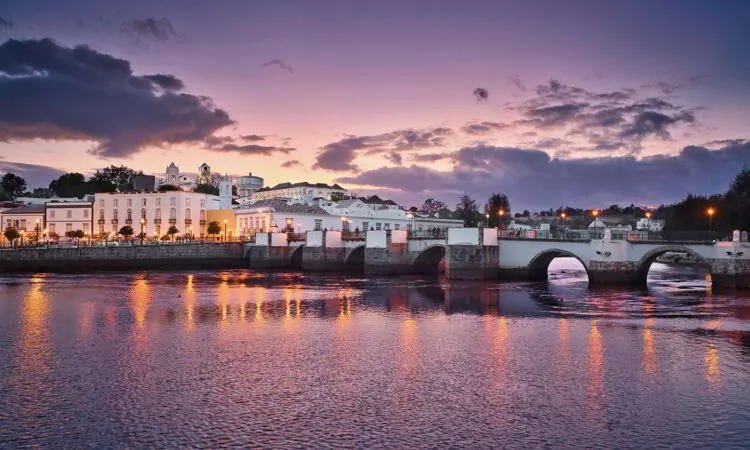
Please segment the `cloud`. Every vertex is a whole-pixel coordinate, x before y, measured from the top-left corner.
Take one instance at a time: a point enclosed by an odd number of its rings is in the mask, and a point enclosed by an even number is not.
[[[403,158],[401,154],[396,152],[392,152],[385,155],[386,159],[394,164],[398,165],[402,165],[403,163]]]
[[[477,123],[471,123],[463,126],[460,130],[464,133],[475,136],[479,136],[486,135],[494,131],[502,130],[508,127],[508,125],[502,123],[496,122],[485,121]]]
[[[335,171],[358,171],[359,167],[353,163],[360,152],[368,155],[406,151],[420,150],[437,147],[442,147],[446,144],[445,139],[453,134],[452,130],[441,127],[422,130],[406,129],[370,136],[349,136],[336,142],[330,143],[321,148],[313,169],[321,169]]]
[[[66,173],[66,171],[48,166],[29,164],[0,160],[0,172],[5,173],[13,173],[25,179],[29,190],[38,187],[47,187],[52,180]]]
[[[297,160],[288,160],[286,161],[279,166],[283,168],[304,167],[304,165],[299,161]]]
[[[426,163],[430,163],[439,161],[447,159],[452,159],[457,154],[454,152],[447,152],[445,153],[436,153],[416,154],[410,155],[410,160],[414,162]]]
[[[509,82],[518,90],[524,92],[528,91],[527,90],[526,86],[522,83],[519,76],[516,75],[509,78]]]
[[[276,153],[287,154],[297,149],[293,148],[270,146],[265,146],[250,144],[246,145],[226,144],[220,147],[215,147],[207,148],[207,150],[218,152],[236,152],[242,155],[258,155],[269,156]]]
[[[481,202],[493,192],[508,193],[512,204],[532,209],[543,209],[565,205],[584,207],[599,207],[615,203],[626,204],[670,203],[682,199],[687,193],[706,194],[723,192],[743,166],[750,164],[750,142],[711,150],[704,147],[686,146],[677,155],[662,155],[639,158],[632,156],[611,156],[594,158],[558,159],[541,150],[483,146],[463,148],[456,153],[453,170],[441,171],[415,165],[407,167],[385,167],[350,176],[338,178],[337,182],[353,185],[380,187],[398,190],[394,197],[415,201],[426,193],[440,196],[446,202],[466,190]]]
[[[163,147],[173,144],[185,144],[203,141],[218,130],[234,123],[226,111],[215,107],[210,98],[181,92],[182,81],[171,75],[157,75],[135,76],[128,61],[98,52],[86,46],[64,47],[49,39],[36,40],[8,40],[0,46],[0,122],[0,141],[29,141],[37,139],[60,141],[94,141],[96,145],[89,153],[102,158],[127,158],[149,147]]]
[[[12,28],[13,26],[13,22],[2,17],[0,17],[0,29],[5,28]]]
[[[163,18],[142,18],[123,21],[120,26],[120,31],[137,45],[141,44],[143,40],[153,40],[161,42],[165,42],[172,39],[177,39],[181,40],[182,38],[176,31],[170,20]]]
[[[262,64],[263,67],[267,67],[276,66],[283,70],[287,71],[290,73],[294,73],[294,71],[291,66],[290,66],[283,61],[279,59],[272,59]]]
[[[479,101],[487,100],[489,96],[489,93],[487,89],[483,88],[477,88],[472,92],[478,102]]]
[[[241,139],[246,142],[254,142],[263,141],[267,138],[264,136],[253,134],[249,134],[251,135],[246,135],[240,136],[240,140]]]

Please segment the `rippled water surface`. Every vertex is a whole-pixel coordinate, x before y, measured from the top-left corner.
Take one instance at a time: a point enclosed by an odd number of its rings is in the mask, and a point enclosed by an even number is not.
[[[698,274],[687,274],[662,266],[653,268],[648,290],[592,290],[570,262],[554,261],[549,284],[460,283],[428,278],[373,279],[292,273],[265,275],[247,271],[89,275],[83,276],[52,275],[0,278],[0,447],[173,448],[243,446],[259,447],[502,448],[564,447],[587,448],[738,448],[750,445],[750,298],[710,290]]]

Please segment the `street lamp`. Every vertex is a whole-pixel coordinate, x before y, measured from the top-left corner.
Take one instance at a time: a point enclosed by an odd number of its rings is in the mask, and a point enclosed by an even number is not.
[[[35,221],[36,224],[35,229],[35,236],[36,244],[40,243],[39,242],[40,220],[37,218]]]
[[[712,207],[709,207],[706,212],[709,217],[709,241],[711,240],[712,236],[712,219],[715,214],[716,210]]]
[[[224,224],[224,232],[223,234],[225,242],[227,238],[226,236],[227,226],[228,220],[225,219],[223,222]]]
[[[144,233],[145,218],[141,218],[140,221],[141,228],[140,237],[141,241],[141,245],[143,245]]]
[[[564,212],[561,213],[561,217],[563,224],[563,230],[565,233],[566,227],[566,213]]]
[[[597,219],[598,221],[599,212],[598,210],[594,210],[593,209],[592,214],[594,218],[594,228],[595,238],[598,238],[598,224]]]
[[[486,227],[489,227],[489,213],[487,213],[485,214],[486,222]]]

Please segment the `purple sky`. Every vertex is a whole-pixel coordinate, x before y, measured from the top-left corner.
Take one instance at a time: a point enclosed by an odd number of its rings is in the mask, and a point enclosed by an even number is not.
[[[159,1],[79,1],[21,0],[0,4],[0,43],[0,67],[0,169],[22,174],[35,186],[46,185],[58,170],[88,172],[111,163],[160,174],[172,160],[191,173],[205,160],[217,171],[239,174],[253,172],[272,184],[284,181],[336,181],[360,193],[378,192],[410,205],[435,196],[453,205],[464,190],[483,202],[493,191],[509,193],[514,209],[571,206],[598,207],[614,203],[656,204],[678,200],[687,193],[721,192],[750,158],[747,124],[750,110],[749,3],[737,1],[587,1],[565,2],[531,1],[276,1],[272,2],[173,0]],[[475,96],[475,88],[487,89],[487,99]]]

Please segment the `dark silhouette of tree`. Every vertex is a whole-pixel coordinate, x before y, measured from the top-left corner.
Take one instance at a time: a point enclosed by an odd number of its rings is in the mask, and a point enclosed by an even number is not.
[[[20,233],[14,228],[7,228],[3,233],[3,234],[8,241],[11,247],[13,246],[13,242],[20,238]]]
[[[94,186],[90,183],[87,182],[84,175],[79,173],[74,172],[64,174],[49,183],[49,189],[55,193],[58,197],[75,197],[80,198],[87,194],[91,194],[95,193]]]
[[[448,210],[447,205],[443,202],[432,198],[428,198],[423,204],[419,211],[419,212],[433,216],[438,216]]]
[[[134,176],[144,174],[140,171],[137,172],[125,166],[116,166],[113,165],[96,171],[89,181],[96,192],[105,192],[126,191],[133,189],[132,181]]]
[[[173,239],[175,235],[179,233],[179,230],[174,226],[170,226],[167,231],[167,235],[169,235],[171,239]]]
[[[208,235],[216,235],[222,231],[220,223],[216,221],[213,221],[208,224],[207,231]]]
[[[118,234],[121,235],[127,239],[129,239],[134,233],[134,231],[132,227],[128,225],[124,225],[119,231]]]
[[[170,184],[164,184],[160,186],[159,186],[158,190],[159,192],[176,191],[180,191],[181,189],[177,186]]]
[[[477,203],[468,193],[464,193],[460,198],[454,212],[454,216],[456,219],[463,220],[466,227],[473,227],[477,226],[480,216]]]
[[[511,215],[511,207],[507,196],[504,194],[493,193],[488,200],[485,206],[485,213],[489,214],[488,227],[496,227],[505,225],[510,221]]]
[[[335,202],[339,202],[345,200],[349,198],[345,193],[339,192],[332,192],[329,197],[330,201]]]
[[[728,210],[726,212],[727,220],[731,223],[733,228],[748,231],[750,231],[750,169],[744,168],[734,179],[726,195],[726,201]]]
[[[194,189],[193,191],[198,193],[214,195],[219,195],[219,191],[218,187],[216,187],[210,184],[198,184]]]
[[[14,199],[22,195],[26,189],[26,182],[23,178],[12,173],[6,173],[0,180],[0,186],[7,196]]]

